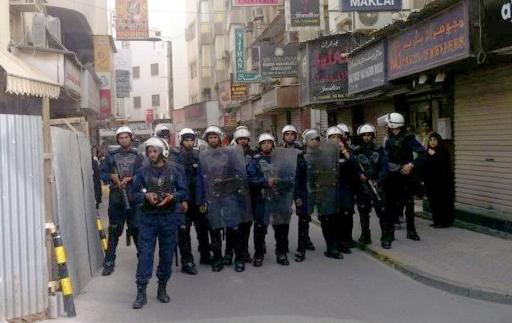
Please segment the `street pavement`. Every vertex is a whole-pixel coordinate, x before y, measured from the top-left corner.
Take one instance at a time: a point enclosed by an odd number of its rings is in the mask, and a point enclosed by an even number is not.
[[[356,250],[342,260],[329,259],[323,256],[324,245],[319,226],[311,225],[311,237],[318,250],[308,253],[304,263],[295,263],[290,255],[291,264],[287,267],[277,265],[273,253],[274,239],[271,227],[267,236],[268,253],[263,267],[258,268],[248,265],[244,273],[236,273],[231,266],[218,273],[213,273],[208,266],[199,266],[199,276],[189,276],[179,272],[179,268],[173,267],[175,271],[168,286],[172,301],[168,304],[160,304],[156,298],[156,278],[148,287],[148,303],[142,310],[134,310],[130,308],[135,296],[136,288],[134,280],[136,260],[134,246],[129,248],[120,243],[116,270],[111,277],[96,276],[76,299],[77,317],[72,319],[62,318],[53,322],[252,322],[295,322],[422,323],[457,323],[512,323],[512,306],[482,301],[451,294],[419,283],[383,264],[362,251]],[[296,225],[295,217],[290,236],[290,248],[292,252],[296,247]],[[394,243],[397,249],[402,243]]]

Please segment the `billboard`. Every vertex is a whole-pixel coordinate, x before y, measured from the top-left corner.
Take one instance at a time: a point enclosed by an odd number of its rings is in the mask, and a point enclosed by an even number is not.
[[[386,60],[385,41],[379,41],[379,42],[367,48],[361,50],[352,55],[349,59],[348,66],[348,90],[349,94],[353,94],[379,87],[386,84],[386,72],[385,68]]]
[[[94,35],[93,38],[94,53],[94,57],[95,71],[98,72],[112,72],[112,53],[110,40],[109,36],[99,35]]]
[[[111,90],[107,89],[101,89],[100,92],[100,117],[103,119],[107,118],[108,116],[112,114]]]
[[[116,40],[141,40],[149,38],[148,17],[148,11],[147,0],[116,0]]]
[[[340,0],[340,7],[342,12],[372,12],[395,11],[402,11],[402,0]]]
[[[457,4],[396,35],[392,36],[388,39],[389,58],[388,59],[388,76],[390,80],[413,74],[469,57],[470,53],[469,26],[467,6],[466,1],[462,1]]]
[[[274,78],[297,77],[298,73],[297,50],[297,45],[291,44],[286,46],[266,45],[259,46],[260,55],[259,66],[260,74],[262,78]]]
[[[125,70],[117,70],[115,71],[116,81],[116,97],[119,98],[125,98],[130,96],[130,92],[131,88],[130,83],[130,72]]]
[[[321,23],[320,6],[320,0],[289,0],[290,2],[289,6],[290,22],[291,27],[307,27],[314,26],[319,27]]]
[[[267,6],[273,6],[282,5],[281,0],[232,0],[232,6],[235,7],[248,7]]]

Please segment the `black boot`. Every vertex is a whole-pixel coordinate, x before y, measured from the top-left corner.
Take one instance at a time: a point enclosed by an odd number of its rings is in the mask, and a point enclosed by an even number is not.
[[[198,273],[195,264],[192,262],[188,262],[188,263],[183,264],[182,263],[181,272],[184,273],[191,275],[197,275]]]
[[[344,258],[342,254],[342,253],[337,250],[333,248],[329,248],[328,250],[324,252],[324,255],[329,258],[338,259],[342,259]]]
[[[277,254],[277,263],[284,266],[288,266],[289,264],[289,262],[286,253],[279,253],[281,254]]]
[[[370,221],[369,214],[360,212],[360,213],[361,235],[358,241],[360,244],[364,245],[371,244],[371,242]]]
[[[246,222],[248,223],[244,223],[240,224],[239,229],[241,233],[241,242],[243,247],[242,254],[242,261],[245,263],[251,263],[252,261],[251,254],[250,256],[249,249],[249,241],[250,233],[252,225],[252,222]]]
[[[123,226],[117,225],[110,225],[108,229],[108,244],[107,249],[105,253],[104,264],[104,268],[102,272],[102,276],[109,276],[114,272],[116,255],[116,251],[119,240],[120,234],[121,236],[123,230]]]
[[[144,285],[140,284],[142,285],[137,285],[137,295],[135,300],[133,303],[132,308],[135,309],[140,309],[147,303],[146,290],[146,285]]]
[[[407,234],[407,239],[409,239],[415,241],[420,241],[420,238],[416,231],[415,230],[413,231],[408,231]]]
[[[289,226],[287,223],[282,225],[273,225],[275,235],[276,247],[277,263],[284,265],[289,265],[289,262],[287,258],[288,246],[288,242]]]
[[[223,258],[223,264],[226,266],[231,266],[233,263],[233,254],[231,253],[226,253],[224,257]]]
[[[235,271],[237,272],[241,272],[245,271],[245,262],[240,260],[241,261],[235,261]]]
[[[201,251],[200,256],[200,264],[203,265],[210,265],[211,263],[211,256],[209,251]]]
[[[306,252],[304,250],[300,250],[298,249],[294,255],[294,260],[297,262],[303,262],[305,260],[306,256]]]
[[[382,248],[387,249],[391,249],[393,239],[394,231],[395,230],[386,230],[382,232],[381,244]]]
[[[224,263],[223,258],[214,258],[211,263],[212,271],[215,272],[219,272],[223,269],[224,265]]]
[[[113,261],[105,261],[104,266],[102,273],[102,276],[107,276],[111,275],[114,271],[115,265]]]
[[[170,298],[167,293],[166,288],[167,283],[165,282],[159,282],[158,285],[157,299],[161,302],[164,303],[168,303],[170,302]]]
[[[254,229],[254,246],[255,252],[254,256],[253,265],[256,267],[261,267],[263,264],[264,257],[266,252],[265,239],[267,228],[265,225],[259,224],[255,224]]]

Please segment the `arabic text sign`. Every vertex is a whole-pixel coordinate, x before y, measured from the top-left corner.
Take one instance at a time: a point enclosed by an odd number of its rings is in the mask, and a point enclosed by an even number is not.
[[[402,0],[341,0],[341,12],[350,12],[357,11],[355,12],[374,11],[380,12],[383,11],[398,11],[402,10]]]
[[[392,37],[388,41],[389,54],[388,65],[388,77],[390,80],[409,75],[439,66],[468,57],[470,54],[469,31],[468,19],[466,1],[460,3],[433,17],[429,20],[413,27],[404,32]]]
[[[385,66],[385,46],[383,41],[380,42],[358,52],[350,57],[348,65],[348,90],[349,94],[357,93],[384,85],[386,83]]]
[[[116,0],[116,39],[121,40],[130,40],[145,39],[149,37],[148,18],[148,11],[147,0]]]
[[[233,0],[232,5],[233,7],[244,6],[273,6],[280,5],[282,1],[278,0]]]
[[[321,22],[320,15],[320,0],[290,0],[290,18],[291,26],[294,27],[320,26]]]
[[[284,46],[262,45],[260,48],[260,74],[262,78],[274,78],[293,77],[297,77],[298,72],[297,55],[297,46],[293,45]]]

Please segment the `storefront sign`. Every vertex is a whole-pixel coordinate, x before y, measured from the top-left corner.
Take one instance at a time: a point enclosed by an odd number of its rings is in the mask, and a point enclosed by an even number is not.
[[[311,103],[330,102],[345,98],[348,92],[348,69],[347,65],[348,61],[347,54],[361,43],[356,35],[348,34],[346,35],[337,35],[320,38],[308,43],[309,87]]]
[[[100,117],[103,119],[107,118],[108,116],[112,114],[111,103],[111,90],[102,89],[101,91],[100,89]]]
[[[348,69],[348,91],[350,95],[382,86],[386,83],[385,64],[385,45],[383,41],[380,42],[358,52],[349,58]]]
[[[260,82],[260,77],[258,73],[246,71],[245,43],[245,32],[244,28],[235,28],[235,66],[234,81],[238,83],[255,82]]]
[[[231,87],[231,99],[234,100],[239,100],[245,98],[248,94],[248,88],[247,84],[232,84]]]
[[[148,18],[148,13],[147,0],[116,0],[116,40],[137,40],[146,39],[149,37]]]
[[[234,0],[232,1],[232,5],[233,7],[237,7],[244,6],[249,7],[254,6],[252,7],[263,6],[276,6],[281,4],[281,0]]]
[[[511,49],[512,47],[512,0],[485,0],[484,4],[486,19],[486,28],[487,50],[492,51],[496,50]]]
[[[388,65],[388,78],[391,80],[426,70],[452,62],[466,58],[470,55],[469,28],[467,6],[465,0],[439,14],[434,16],[428,20],[412,27],[406,31],[394,36],[390,37],[388,41],[389,54]]]
[[[112,72],[112,54],[110,40],[109,36],[97,35],[93,35],[94,53],[94,58],[95,70],[98,72]]]
[[[79,94],[81,93],[81,72],[79,69],[70,59],[66,58],[64,62],[64,86],[69,89]]]
[[[131,88],[130,83],[130,72],[125,70],[117,70],[115,71],[116,79],[116,97],[119,98],[125,98],[130,96],[130,92]]]
[[[398,11],[402,10],[402,0],[341,0],[340,6],[342,12],[370,12],[375,11],[379,12],[384,11]]]
[[[297,52],[297,45],[282,46],[264,45],[259,47],[260,49],[260,74],[262,78],[273,78],[296,77],[298,73]]]
[[[321,23],[320,14],[320,0],[289,0],[290,2],[289,9],[290,7],[290,19],[291,27],[306,27],[315,26],[319,27]]]

